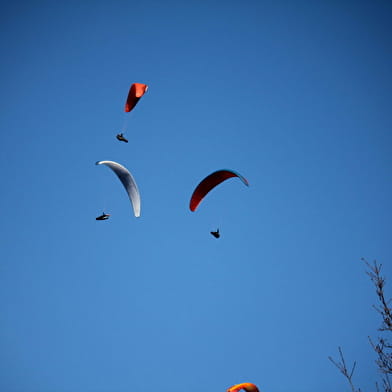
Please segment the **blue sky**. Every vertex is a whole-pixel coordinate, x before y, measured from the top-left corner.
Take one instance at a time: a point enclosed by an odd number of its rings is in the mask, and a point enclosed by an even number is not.
[[[0,389],[6,391],[104,392],[149,389],[163,391],[222,391],[239,382],[254,382],[262,392],[348,390],[344,379],[327,359],[342,345],[348,361],[358,361],[354,382],[364,390],[373,390],[378,376],[368,336],[376,336],[380,320],[371,305],[377,300],[360,257],[383,262],[385,275],[392,280],[391,255],[392,146],[390,104],[392,98],[391,3],[384,1],[164,1],[58,1],[22,1],[2,4],[0,46],[2,53],[0,134],[2,190],[0,301]],[[212,191],[193,214],[187,207],[194,187],[208,174],[221,168],[235,169],[249,180],[249,189],[233,178]],[[141,217],[136,219],[122,186],[108,168],[95,166],[97,160],[114,160],[127,167],[136,179],[142,198]],[[132,82],[148,83],[149,90],[132,113],[122,112]],[[94,221],[103,209],[112,215],[107,222]],[[115,134],[123,129],[129,144],[117,142]],[[219,227],[223,236],[216,241],[208,232]]]

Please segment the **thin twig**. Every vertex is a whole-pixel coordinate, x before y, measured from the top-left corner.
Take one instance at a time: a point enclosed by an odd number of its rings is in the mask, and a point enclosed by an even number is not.
[[[348,371],[342,350],[342,349],[339,345],[338,349],[340,357],[340,361],[336,361],[330,356],[328,357],[331,362],[335,365],[348,381],[351,388],[352,392],[360,392],[360,389],[356,390],[353,383],[352,379],[356,365],[356,361],[354,361],[351,371],[351,372]]]

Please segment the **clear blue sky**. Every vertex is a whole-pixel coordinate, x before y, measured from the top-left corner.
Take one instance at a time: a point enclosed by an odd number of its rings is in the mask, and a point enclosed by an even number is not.
[[[358,361],[354,382],[365,391],[373,390],[378,376],[367,335],[376,336],[379,319],[372,306],[376,298],[360,257],[379,260],[392,286],[391,208],[392,192],[392,76],[392,4],[387,1],[77,1],[3,1],[0,19],[1,80],[0,155],[2,182],[1,202],[0,321],[0,390],[8,392],[117,392],[149,390],[164,392],[223,392],[234,383],[253,382],[264,392],[324,392],[348,390],[344,379],[327,359],[342,345],[348,361]],[[201,178],[222,167],[236,170],[250,181],[249,189],[233,178],[213,191],[194,214],[188,210],[189,197]],[[142,196],[141,217],[136,220],[121,184],[107,167],[94,166],[97,160],[114,160],[126,166],[134,175]],[[132,113],[125,115],[122,108],[132,82],[148,83],[149,90]],[[126,120],[128,145],[114,139]],[[103,210],[113,215],[107,222],[94,221]],[[218,241],[208,233],[219,226],[222,236]]]

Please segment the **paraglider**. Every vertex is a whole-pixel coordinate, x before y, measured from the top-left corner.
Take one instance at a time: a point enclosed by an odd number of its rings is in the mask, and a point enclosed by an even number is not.
[[[130,112],[136,105],[140,99],[146,92],[148,88],[149,87],[145,84],[139,83],[135,83],[131,85],[125,105],[125,112]]]
[[[233,386],[227,389],[227,392],[237,392],[243,389],[247,392],[259,392],[259,390],[255,384],[249,383],[242,383]]]
[[[123,133],[120,133],[116,135],[116,138],[120,141],[124,141],[122,142],[128,143],[128,141],[123,135]]]
[[[219,228],[218,227],[217,231],[211,231],[210,234],[211,234],[216,238],[220,238]]]
[[[247,180],[237,172],[231,170],[223,169],[214,172],[205,178],[198,184],[193,193],[191,197],[189,207],[191,211],[195,211],[200,203],[209,192],[218,185],[224,181],[228,179],[234,177],[238,177],[246,186],[250,186]]]
[[[102,215],[101,215],[97,217],[96,218],[97,221],[105,220],[109,219],[110,215],[111,214],[105,214],[103,211]]]
[[[136,183],[133,177],[129,171],[123,166],[116,162],[112,161],[99,161],[95,163],[98,165],[105,165],[109,167],[117,176],[120,180],[124,187],[128,195],[133,207],[135,217],[140,217],[140,213],[141,203],[139,191]]]

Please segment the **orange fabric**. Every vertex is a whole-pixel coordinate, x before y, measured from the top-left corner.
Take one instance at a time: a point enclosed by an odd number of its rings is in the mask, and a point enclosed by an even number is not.
[[[222,182],[232,177],[238,177],[245,185],[249,186],[248,181],[242,176],[238,173],[231,170],[222,169],[224,170],[219,170],[211,174],[202,180],[195,189],[191,197],[190,204],[190,210],[195,211],[203,199],[214,187],[218,185]]]
[[[247,392],[259,392],[259,391],[256,385],[251,383],[242,383],[233,386],[227,389],[227,392],[237,392],[243,389]]]
[[[125,112],[130,112],[136,105],[141,97],[144,95],[148,88],[148,86],[144,84],[140,83],[135,83],[131,85],[126,102],[125,107]]]

